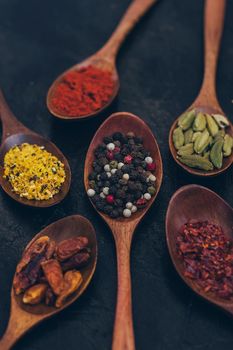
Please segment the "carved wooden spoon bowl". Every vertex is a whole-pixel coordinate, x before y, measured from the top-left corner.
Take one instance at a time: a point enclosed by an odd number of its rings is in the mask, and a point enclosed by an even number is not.
[[[84,172],[84,185],[87,192],[88,186],[88,176],[92,169],[92,163],[94,159],[94,151],[98,145],[102,143],[104,137],[111,135],[115,132],[120,132],[124,133],[133,132],[138,136],[143,138],[143,144],[145,149],[149,151],[156,164],[156,171],[155,175],[157,179],[157,186],[156,193],[145,208],[136,212],[129,218],[125,218],[113,219],[99,211],[95,208],[99,214],[107,224],[111,230],[115,240],[117,254],[118,278],[118,293],[113,340],[113,350],[125,349],[126,350],[131,350],[135,349],[132,315],[131,286],[130,267],[130,249],[133,236],[135,229],[154,201],[159,191],[161,185],[163,173],[162,165],[162,161],[158,145],[154,136],[148,126],[138,117],[130,113],[120,112],[112,115],[103,123],[97,131],[90,145],[86,156]]]
[[[0,341],[0,349],[5,350],[9,349],[27,332],[33,327],[44,320],[60,312],[78,299],[85,290],[90,282],[95,271],[97,259],[97,244],[95,231],[91,223],[86,218],[77,215],[73,215],[54,222],[37,234],[27,246],[27,248],[36,240],[41,236],[46,235],[57,242],[70,238],[80,236],[84,236],[88,238],[89,242],[89,246],[91,249],[91,257],[89,263],[84,267],[81,270],[83,281],[78,290],[72,294],[64,305],[59,309],[51,306],[47,306],[41,303],[41,304],[32,306],[23,304],[22,299],[22,295],[16,296],[12,286],[11,295],[11,307],[10,318],[7,329],[3,337]]]
[[[194,281],[188,278],[184,274],[184,268],[182,262],[178,256],[176,248],[176,238],[180,227],[191,219],[202,221],[207,220],[221,226],[227,237],[233,239],[233,210],[222,198],[212,191],[204,187],[197,185],[189,185],[181,188],[171,197],[166,216],[166,238],[171,258],[176,269],[180,276],[190,288],[200,296],[210,302],[233,314],[233,301],[225,300],[221,299],[210,293],[200,290]]]
[[[195,109],[204,113],[225,115],[221,108],[217,98],[215,85],[217,61],[224,21],[224,17],[226,0],[206,0],[205,5],[205,69],[203,83],[199,95],[188,110]],[[200,170],[189,167],[180,162],[177,158],[177,152],[174,146],[172,138],[174,129],[177,127],[178,119],[177,117],[170,130],[169,137],[169,145],[171,153],[175,161],[186,171],[194,175],[207,177],[208,176],[215,176],[227,170],[231,165],[233,161],[233,153],[228,157],[224,158],[222,168],[209,171]],[[233,124],[228,120],[230,124],[226,131],[233,137]]]
[[[109,40],[107,42],[99,51],[91,56],[80,63],[75,65],[58,76],[58,78],[54,81],[49,89],[47,96],[47,106],[50,112],[56,117],[62,119],[79,120],[96,116],[110,105],[116,96],[118,92],[120,84],[115,62],[117,54],[122,43],[127,35],[139,20],[150,8],[157,0],[133,0],[121,21]],[[72,117],[58,113],[56,109],[53,107],[52,100],[56,87],[68,71],[77,70],[84,67],[89,65],[94,66],[102,70],[105,70],[111,72],[114,84],[114,88],[111,96],[104,106],[100,109],[90,114],[81,116]]]
[[[25,205],[36,207],[48,207],[57,204],[63,200],[69,191],[71,179],[71,171],[67,160],[61,151],[50,141],[41,136],[27,128],[21,123],[17,120],[11,111],[5,100],[0,89],[0,114],[2,125],[3,130],[1,147],[0,148],[0,183],[4,191],[12,198],[18,202]],[[21,197],[17,194],[12,191],[12,187],[9,181],[3,177],[4,173],[4,156],[13,146],[22,144],[23,143],[35,144],[40,146],[44,146],[46,150],[50,152],[58,158],[64,165],[66,176],[65,182],[63,183],[59,192],[49,200],[30,200]]]

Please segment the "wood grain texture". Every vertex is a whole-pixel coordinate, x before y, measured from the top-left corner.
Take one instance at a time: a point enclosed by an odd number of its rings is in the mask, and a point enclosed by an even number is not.
[[[186,284],[200,296],[231,314],[233,314],[233,302],[229,300],[224,300],[215,296],[214,294],[206,293],[192,280],[184,276],[184,269],[183,264],[177,253],[176,244],[176,238],[180,227],[191,219],[199,221],[203,221],[207,220],[212,223],[219,225],[223,228],[224,233],[232,240],[233,236],[232,228],[233,226],[233,209],[219,196],[214,192],[204,187],[197,185],[187,185],[175,192],[171,199],[167,210],[166,219],[166,235],[167,243],[172,261],[177,271]]]
[[[91,223],[86,218],[77,215],[73,215],[57,221],[49,225],[35,236],[25,249],[26,249],[36,240],[43,235],[47,235],[58,243],[61,241],[72,237],[83,236],[87,237],[89,241],[89,246],[91,249],[91,258],[88,264],[81,269],[83,281],[78,290],[70,296],[66,303],[59,309],[51,306],[47,306],[43,303],[36,305],[27,305],[22,302],[22,295],[16,296],[12,286],[11,293],[11,306],[10,317],[7,329],[3,337],[0,341],[0,350],[8,350],[27,332],[36,325],[48,318],[60,312],[73,303],[84,292],[91,280],[96,267],[97,257],[97,244],[95,231]]]
[[[57,148],[55,144],[27,128],[23,124],[19,122],[13,114],[8,106],[1,90],[0,91],[0,116],[3,130],[1,147],[0,148],[0,184],[2,188],[11,198],[20,203],[25,205],[39,208],[40,207],[49,207],[59,203],[64,199],[69,191],[70,187],[71,179],[71,172],[69,164],[67,160],[61,151]],[[64,165],[66,176],[65,181],[62,185],[60,191],[50,199],[41,201],[35,200],[29,200],[25,198],[22,198],[17,194],[12,191],[12,187],[9,181],[3,177],[4,173],[4,156],[13,146],[22,144],[23,143],[35,144],[40,146],[44,146],[46,150],[56,156]]]
[[[110,228],[115,239],[117,256],[118,280],[118,287],[116,313],[113,336],[113,350],[131,350],[135,349],[134,333],[133,328],[131,290],[130,261],[130,251],[133,235],[138,224],[146,213],[153,203],[159,191],[162,182],[163,172],[162,161],[158,145],[154,136],[148,126],[138,117],[130,113],[124,112],[120,112],[112,115],[102,124],[95,134],[87,152],[84,170],[84,185],[87,192],[88,186],[88,176],[92,169],[92,163],[94,159],[94,150],[102,141],[105,136],[111,135],[115,132],[122,132],[126,134],[128,132],[133,132],[138,136],[143,138],[143,145],[145,149],[149,151],[156,164],[155,175],[157,179],[156,184],[156,193],[148,203],[145,208],[136,212],[129,218],[112,219],[107,215],[97,211]]]
[[[205,4],[204,27],[205,56],[204,75],[202,86],[197,97],[190,107],[187,110],[195,109],[204,113],[225,115],[230,124],[227,131],[233,138],[233,126],[231,122],[224,113],[218,101],[216,93],[216,73],[218,57],[220,45],[224,22],[224,17],[226,2],[226,0],[206,0]],[[228,169],[233,164],[233,152],[230,156],[223,159],[223,165],[221,169],[215,169],[211,171],[205,171],[192,168],[189,167],[180,162],[177,158],[177,152],[173,143],[172,137],[174,130],[177,126],[177,118],[171,126],[169,134],[169,147],[172,155],[177,164],[181,166],[186,171],[193,175],[206,177],[219,175]]]
[[[98,51],[96,53],[70,68],[57,77],[57,78],[52,84],[49,89],[46,100],[47,106],[52,115],[58,118],[66,120],[82,120],[87,118],[91,118],[96,116],[110,106],[113,101],[117,95],[120,87],[120,83],[115,61],[116,61],[116,57],[120,47],[127,35],[133,28],[140,19],[151,7],[157,0],[133,0],[122,19],[110,38],[104,46]],[[58,85],[65,74],[72,70],[76,70],[89,65],[95,66],[100,69],[110,71],[112,75],[112,78],[114,83],[114,87],[112,95],[107,103],[99,110],[84,116],[71,117],[59,114],[53,108],[51,101],[55,90]]]

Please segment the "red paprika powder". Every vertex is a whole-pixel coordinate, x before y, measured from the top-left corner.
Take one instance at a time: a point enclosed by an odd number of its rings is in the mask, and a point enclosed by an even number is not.
[[[111,72],[102,70],[94,66],[90,66],[84,67],[78,70],[71,71],[64,75],[61,80],[55,88],[51,101],[54,110],[59,114],[71,117],[75,117],[87,115],[99,110],[108,102],[113,93],[114,85]]]

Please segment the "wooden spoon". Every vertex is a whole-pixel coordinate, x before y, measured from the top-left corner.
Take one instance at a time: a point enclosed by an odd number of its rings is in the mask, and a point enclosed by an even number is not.
[[[205,5],[205,68],[204,77],[201,89],[198,96],[191,106],[187,110],[195,109],[204,113],[225,115],[219,104],[216,93],[216,72],[219,49],[223,27],[226,0],[206,0]],[[169,138],[169,144],[170,150],[175,161],[184,169],[193,175],[204,176],[213,176],[222,173],[228,168],[229,168],[233,161],[233,153],[231,156],[224,158],[222,169],[215,169],[211,171],[205,171],[192,168],[189,167],[180,162],[177,158],[177,152],[174,146],[172,138],[173,132],[177,126],[178,118],[177,118],[170,129]],[[233,136],[233,126],[229,120],[230,125],[227,129],[227,133]]]
[[[47,95],[47,106],[50,112],[56,117],[63,119],[69,119],[73,120],[78,119],[82,119],[96,116],[111,104],[118,92],[120,84],[115,62],[117,54],[120,48],[120,47],[127,35],[139,20],[150,8],[157,0],[133,0],[115,31],[107,42],[98,52],[87,58],[83,61],[75,65],[61,74],[53,83],[50,88]],[[56,87],[63,77],[68,71],[77,70],[81,68],[90,65],[95,66],[100,69],[110,71],[115,85],[112,95],[108,102],[100,109],[90,114],[81,116],[74,117],[70,117],[65,115],[60,114],[53,108],[53,104],[51,102]]]
[[[130,265],[130,249],[133,236],[135,229],[154,201],[159,191],[161,185],[163,173],[162,165],[162,161],[158,145],[154,136],[148,126],[138,117],[130,113],[120,112],[112,115],[103,123],[97,131],[90,145],[86,156],[84,172],[84,185],[87,192],[88,186],[88,176],[92,169],[92,163],[94,159],[94,151],[98,145],[102,143],[105,136],[111,135],[115,132],[120,132],[124,133],[133,132],[138,136],[143,138],[143,144],[146,150],[150,151],[152,157],[155,161],[156,165],[157,189],[156,193],[145,208],[136,212],[129,218],[125,218],[113,219],[97,210],[99,214],[107,224],[111,230],[115,240],[117,256],[118,276],[118,292],[114,330],[112,350],[131,350],[135,349],[132,314]]]
[[[8,350],[27,332],[33,327],[44,320],[62,311],[80,297],[87,287],[91,280],[96,267],[97,255],[97,244],[95,231],[89,220],[81,216],[73,215],[54,222],[37,234],[27,246],[27,248],[37,239],[45,234],[58,243],[58,242],[72,237],[83,236],[87,237],[89,241],[89,246],[91,249],[91,258],[87,266],[83,267],[81,270],[83,281],[79,288],[67,301],[60,309],[51,306],[47,306],[42,303],[38,305],[27,305],[22,303],[22,295],[16,296],[12,286],[11,293],[11,307],[10,318],[7,329],[3,337],[0,341],[0,350]]]
[[[0,149],[0,183],[4,191],[12,198],[18,202],[25,205],[36,207],[48,207],[57,204],[63,200],[69,191],[71,179],[71,171],[67,160],[60,150],[50,141],[41,136],[27,128],[21,123],[17,120],[11,111],[5,100],[1,90],[0,91],[0,116],[1,118],[3,131],[2,136],[2,143]],[[23,143],[35,144],[40,146],[44,146],[46,150],[50,152],[54,155],[64,164],[65,168],[66,178],[58,194],[48,200],[38,201],[40,200],[29,200],[25,198],[22,198],[17,194],[12,191],[12,187],[9,181],[3,177],[4,171],[4,156],[13,146],[22,144]]]
[[[233,314],[233,302],[228,300],[221,299],[210,293],[206,293],[198,288],[194,281],[184,276],[184,268],[182,262],[178,256],[176,248],[176,239],[179,228],[191,219],[202,221],[207,220],[221,226],[227,237],[233,240],[233,210],[222,198],[212,191],[204,187],[197,185],[189,185],[181,188],[171,197],[166,216],[166,236],[169,252],[174,265],[177,271],[186,284],[200,296],[210,302]]]

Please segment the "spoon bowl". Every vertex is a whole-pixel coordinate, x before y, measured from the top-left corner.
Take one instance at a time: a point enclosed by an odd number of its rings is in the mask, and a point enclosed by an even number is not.
[[[112,115],[102,124],[95,134],[87,152],[84,171],[84,185],[87,192],[88,186],[88,176],[92,170],[92,163],[94,159],[94,151],[98,145],[102,143],[104,137],[111,135],[115,132],[120,132],[124,133],[133,132],[138,136],[143,138],[143,145],[145,149],[149,151],[156,164],[156,168],[155,175],[157,179],[156,184],[156,193],[144,209],[140,209],[129,218],[123,218],[113,219],[95,208],[99,214],[107,224],[111,230],[115,240],[117,254],[118,276],[118,293],[113,340],[113,350],[125,349],[130,350],[135,349],[134,338],[132,316],[131,285],[130,268],[130,248],[134,232],[138,224],[154,202],[160,188],[163,176],[162,161],[158,145],[154,136],[148,126],[138,117],[130,113],[120,112]]]
[[[52,142],[45,138],[32,131],[27,128],[17,120],[10,110],[0,90],[0,115],[3,127],[2,143],[0,149],[0,184],[3,190],[12,198],[16,201],[20,203],[28,206],[37,207],[49,207],[59,203],[64,199],[68,192],[70,187],[71,179],[71,172],[68,161],[63,154]],[[20,196],[12,191],[12,187],[9,181],[3,177],[4,173],[4,159],[5,155],[13,146],[22,144],[23,143],[34,144],[45,147],[45,149],[57,157],[64,165],[66,176],[65,181],[62,185],[59,192],[50,199],[46,200],[29,200]]]
[[[214,192],[204,187],[197,185],[187,185],[175,192],[171,199],[167,210],[166,219],[166,236],[169,252],[173,263],[179,275],[189,287],[201,297],[214,304],[233,314],[233,301],[225,300],[221,299],[209,292],[202,291],[195,282],[184,275],[184,269],[183,264],[177,253],[176,244],[176,238],[180,227],[191,219],[199,221],[203,221],[207,220],[221,226],[225,235],[231,239],[233,239],[233,209],[219,196]]]
[[[60,75],[58,77],[52,84],[48,91],[47,98],[47,106],[51,114],[59,119],[68,120],[82,120],[87,118],[91,118],[99,114],[109,106],[118,94],[120,84],[116,66],[116,57],[121,45],[128,34],[139,20],[151,7],[157,0],[133,0],[118,26],[108,41],[101,49],[91,56],[80,63],[75,65]],[[89,65],[94,66],[102,70],[111,72],[112,76],[112,80],[114,83],[114,88],[111,96],[107,102],[99,109],[90,114],[78,116],[69,116],[59,113],[52,103],[52,99],[57,86],[60,82],[65,74],[69,72],[69,71],[78,70]]]
[[[63,240],[73,237],[84,236],[88,238],[89,242],[89,246],[91,249],[91,257],[88,264],[81,269],[83,280],[82,284],[77,291],[73,293],[62,307],[58,309],[59,308],[44,305],[46,304],[41,303],[37,305],[27,305],[22,302],[22,295],[16,296],[12,286],[11,293],[11,307],[10,318],[7,329],[3,337],[0,341],[0,348],[6,350],[10,349],[21,337],[33,327],[44,320],[60,312],[66,308],[79,298],[85,290],[90,282],[95,271],[97,259],[97,244],[95,231],[91,223],[84,217],[76,215],[73,215],[57,221],[49,225],[36,235],[30,242],[25,249],[26,249],[40,237],[46,235],[58,243]]]
[[[178,124],[178,118],[177,118],[170,128],[169,137],[169,147],[172,155],[177,164],[179,165],[186,171],[193,175],[198,176],[206,177],[209,176],[215,176],[225,171],[232,165],[233,161],[233,153],[229,156],[223,158],[223,164],[221,169],[215,169],[210,171],[206,171],[193,168],[187,166],[178,160],[177,155],[177,151],[173,143],[173,133]],[[224,115],[227,119],[229,123],[229,125],[227,128],[227,132],[232,138],[233,136],[233,128],[232,124],[228,118],[226,116],[219,106],[216,108],[211,107],[207,106],[200,106],[198,102],[192,105],[187,111],[194,109],[199,112],[211,114],[219,114]]]
[[[51,114],[60,119],[67,120],[80,120],[93,117],[107,109],[113,101],[117,95],[119,90],[120,85],[118,73],[115,64],[107,58],[101,52],[88,58],[84,61],[80,63],[75,65],[61,74],[52,84],[49,89],[47,96],[47,106]],[[63,115],[56,110],[52,104],[52,100],[57,87],[67,73],[73,71],[77,71],[81,69],[90,65],[95,67],[101,70],[111,72],[112,80],[114,83],[114,88],[111,96],[107,103],[99,110],[86,115],[82,116],[71,117],[66,115]]]
[[[220,114],[226,117],[218,101],[216,93],[216,74],[217,62],[221,38],[223,29],[226,0],[205,0],[205,16],[204,22],[205,38],[205,64],[204,77],[201,89],[198,96],[191,106],[187,111],[194,109],[201,112],[211,114]],[[220,169],[216,169],[209,171],[200,170],[186,166],[177,159],[177,152],[174,146],[172,137],[174,129],[177,127],[178,121],[177,117],[170,130],[169,137],[169,147],[172,155],[177,164],[181,166],[186,171],[193,175],[206,177],[209,176],[214,176],[224,172],[229,168],[233,161],[233,154],[230,156],[223,159],[223,165]],[[226,132],[233,136],[233,125],[229,120],[229,126]]]

